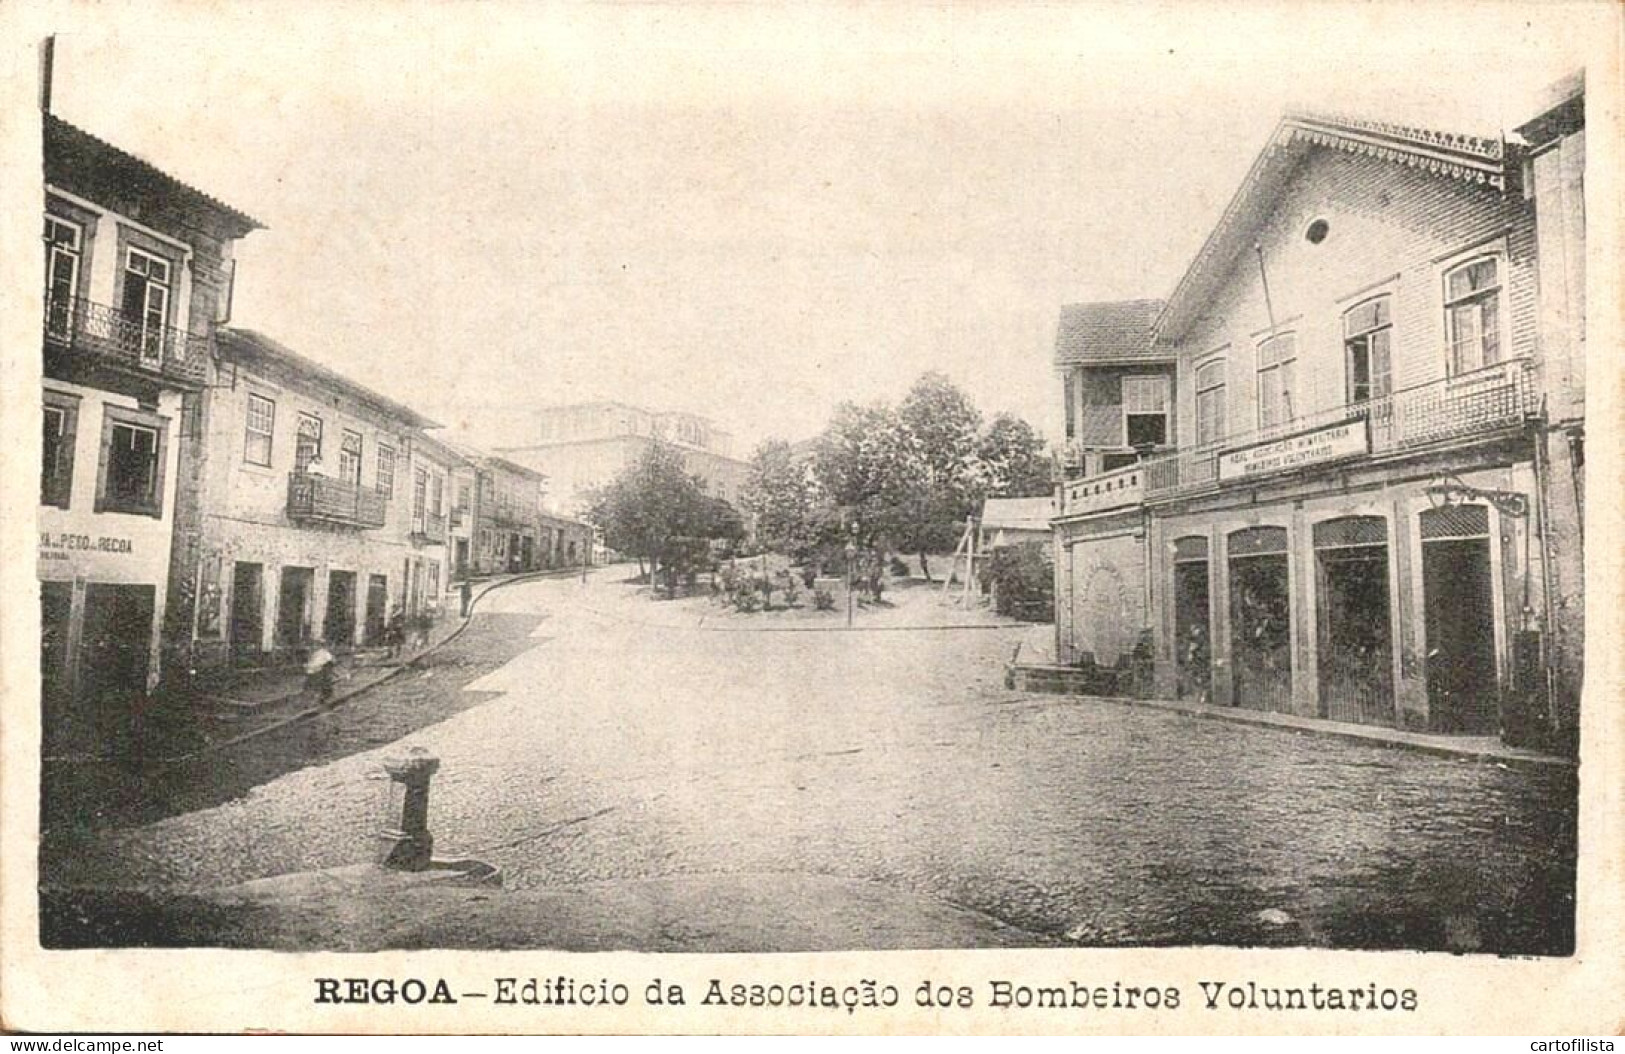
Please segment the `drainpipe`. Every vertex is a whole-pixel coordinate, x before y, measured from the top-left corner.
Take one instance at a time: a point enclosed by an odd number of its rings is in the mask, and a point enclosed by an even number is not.
[[[1552,640],[1556,624],[1551,576],[1552,555],[1547,524],[1547,508],[1546,491],[1549,484],[1549,467],[1546,461],[1545,441],[1548,435],[1546,401],[1543,393],[1539,413],[1531,425],[1533,431],[1534,467],[1536,479],[1533,517],[1540,541],[1541,561],[1541,587],[1543,606],[1542,658],[1548,709],[1548,724],[1554,733],[1558,731],[1555,692],[1556,675]]]

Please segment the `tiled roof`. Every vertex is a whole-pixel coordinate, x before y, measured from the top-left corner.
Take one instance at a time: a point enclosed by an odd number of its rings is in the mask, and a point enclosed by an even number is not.
[[[1053,496],[1022,498],[989,498],[984,501],[981,520],[983,529],[1008,529],[1048,531],[1050,521],[1055,515]]]
[[[1075,304],[1062,306],[1056,340],[1055,363],[1061,365],[1088,362],[1111,362],[1153,360],[1168,357],[1166,350],[1157,348],[1152,341],[1153,323],[1164,308],[1164,301],[1156,299]]]
[[[153,186],[192,201],[213,211],[233,225],[240,236],[264,227],[263,223],[165,172],[149,162],[67,122],[53,114],[45,114],[44,147],[48,164],[73,165],[85,158],[93,158],[95,162],[117,170],[121,181],[130,186]]]
[[[407,406],[377,392],[255,331],[233,327],[223,327],[217,331],[217,345],[223,359],[248,364],[264,362],[338,391],[401,421],[411,427],[437,429],[440,425]]]

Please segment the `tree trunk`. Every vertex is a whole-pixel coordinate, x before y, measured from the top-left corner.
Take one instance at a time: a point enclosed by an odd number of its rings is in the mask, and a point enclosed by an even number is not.
[[[933,582],[928,561],[928,556],[925,550],[922,548],[918,555],[920,559],[923,574],[928,584]]]

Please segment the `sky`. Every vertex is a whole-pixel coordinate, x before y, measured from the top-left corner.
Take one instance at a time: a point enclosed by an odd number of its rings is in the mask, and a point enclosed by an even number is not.
[[[603,399],[706,414],[734,433],[740,454],[765,437],[811,437],[840,400],[897,400],[922,371],[943,370],[987,413],[1010,409],[1057,436],[1060,386],[1050,363],[1059,306],[1069,302],[1168,295],[1286,107],[1302,107],[1494,136],[1526,119],[1541,88],[1581,65],[1602,4],[1011,5],[542,5],[278,4],[69,5],[46,21],[58,33],[54,111],[263,221],[240,245],[233,323],[260,330],[490,446],[523,440],[490,427],[499,410]]]

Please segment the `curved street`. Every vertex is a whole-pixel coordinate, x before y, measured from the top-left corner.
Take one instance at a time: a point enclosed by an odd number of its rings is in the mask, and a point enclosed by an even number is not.
[[[893,897],[970,912],[1017,933],[1019,942],[1092,945],[1269,944],[1562,954],[1573,944],[1574,772],[1473,762],[1078,698],[1024,694],[1003,688],[1003,668],[1023,628],[852,632],[752,632],[738,619],[719,632],[685,615],[684,603],[650,602],[611,568],[582,581],[552,579],[512,585],[487,595],[466,632],[412,670],[331,712],[218,753],[150,785],[148,806],[131,825],[60,835],[42,853],[43,880],[56,885],[202,889],[367,860],[380,814],[382,757],[418,745],[442,759],[430,806],[438,853],[481,858],[502,867],[508,890],[611,890],[618,884],[658,881],[727,891],[757,911],[791,916],[829,909],[790,892],[827,879],[886,894],[867,900],[877,930]],[[548,946],[547,934],[528,934],[508,946]]]

